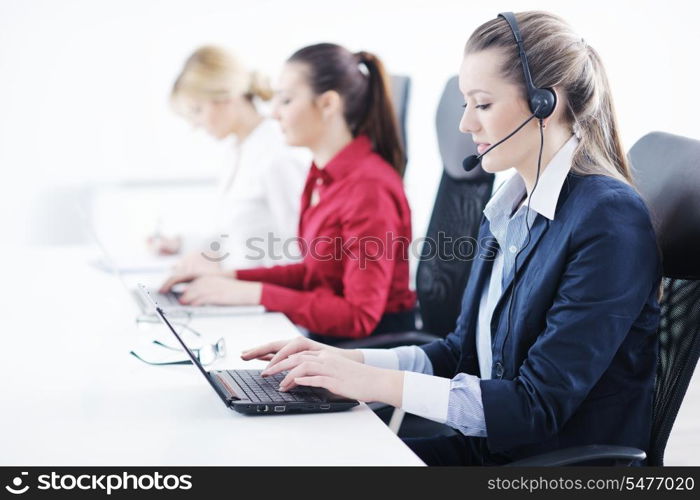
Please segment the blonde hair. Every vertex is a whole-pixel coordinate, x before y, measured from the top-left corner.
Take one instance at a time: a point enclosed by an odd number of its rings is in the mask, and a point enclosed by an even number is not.
[[[582,175],[599,174],[610,176],[631,184],[630,168],[618,132],[619,128],[606,72],[599,54],[578,35],[572,29],[564,20],[550,13],[539,11],[529,11],[515,14],[522,36],[534,85],[539,88],[559,87],[567,94],[558,98],[566,100],[565,119],[579,138],[579,143],[573,155],[571,172]],[[502,76],[508,81],[518,85],[522,88],[523,98],[527,96],[523,75],[523,71],[513,34],[505,20],[500,17],[479,26],[466,42],[465,55],[491,48],[500,48],[507,58],[501,70]]]
[[[255,97],[265,101],[272,98],[273,93],[267,78],[255,71],[250,71],[231,53],[221,47],[213,46],[203,46],[196,50],[186,61],[172,88],[171,97],[174,99],[182,95],[208,99],[220,100],[243,95],[252,102]]]

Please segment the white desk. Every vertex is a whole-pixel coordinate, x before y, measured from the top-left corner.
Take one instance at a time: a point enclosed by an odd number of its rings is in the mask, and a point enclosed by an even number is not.
[[[88,252],[78,249],[0,250],[5,268],[0,295],[2,330],[2,359],[0,363],[0,465],[422,465],[421,461],[364,405],[342,413],[248,417],[229,411],[193,366],[149,366],[128,354],[138,337],[149,334],[134,323],[135,306],[114,277],[87,266]],[[261,367],[262,363],[244,363],[237,357],[241,349],[263,342],[296,335],[295,327],[281,314],[266,314],[248,317],[195,319],[190,324],[213,339],[226,336],[228,356],[217,367]]]

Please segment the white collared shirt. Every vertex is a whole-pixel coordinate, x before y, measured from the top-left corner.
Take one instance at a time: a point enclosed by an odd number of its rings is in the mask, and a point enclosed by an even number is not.
[[[496,192],[484,209],[484,213],[489,221],[492,233],[498,242],[500,248],[494,261],[488,287],[484,287],[479,306],[476,337],[476,345],[480,371],[484,379],[491,378],[491,335],[490,324],[494,308],[501,295],[504,272],[512,272],[512,263],[526,237],[526,228],[522,219],[527,211],[529,220],[533,220],[539,214],[553,221],[562,187],[570,170],[573,153],[578,145],[578,139],[573,135],[558,151],[542,172],[530,201],[528,199],[510,216],[526,193],[525,185],[520,175],[514,175]],[[387,350],[375,349],[361,349],[366,364],[384,368],[405,370],[402,404],[402,410],[454,427],[465,435],[486,437],[486,430],[479,382],[481,378],[461,372],[451,379],[433,376],[433,367],[425,351],[414,345]],[[530,211],[526,206],[530,202]]]
[[[192,249],[208,252],[212,242],[218,242],[221,246],[217,255],[228,255],[220,264],[226,269],[243,269],[288,263],[299,259],[300,253],[295,242],[285,247],[285,243],[297,237],[302,189],[311,163],[310,152],[287,146],[278,123],[271,119],[265,119],[239,144],[233,140],[231,153],[228,157],[226,170],[220,179],[211,218],[204,225],[206,229],[188,245]]]

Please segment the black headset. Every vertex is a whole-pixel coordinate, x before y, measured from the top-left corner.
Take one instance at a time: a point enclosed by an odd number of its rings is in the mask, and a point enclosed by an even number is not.
[[[536,179],[529,197],[525,217],[527,236],[526,240],[517,253],[514,259],[513,271],[514,275],[509,296],[506,333],[501,346],[499,364],[503,358],[503,351],[511,330],[513,304],[515,300],[515,294],[518,283],[517,275],[518,271],[518,258],[523,250],[529,245],[531,238],[531,228],[528,221],[528,217],[532,196],[538,184],[541,170],[541,163],[544,141],[542,121],[553,113],[557,103],[556,93],[550,88],[536,88],[533,84],[521,34],[515,16],[512,12],[499,13],[497,17],[502,17],[509,25],[514,36],[518,48],[523,70],[530,110],[540,123],[540,149],[538,159]],[[497,377],[502,379],[502,373]]]
[[[530,109],[537,119],[544,119],[551,115],[554,111],[557,101],[556,93],[550,88],[536,88],[532,81],[530,70],[520,31],[515,15],[511,12],[504,12],[497,15],[504,19],[508,24],[514,36],[518,49],[522,65]]]
[[[482,153],[477,155],[471,155],[465,158],[462,163],[463,169],[468,172],[474,169],[480,164],[482,157],[509,139],[524,127],[528,122],[534,118],[538,118],[541,128],[543,119],[547,118],[554,112],[557,102],[557,97],[555,92],[550,88],[537,88],[533,84],[521,34],[515,16],[512,12],[506,12],[504,13],[499,13],[497,17],[502,17],[508,24],[514,36],[518,49],[521,62],[523,68],[524,78],[529,106],[532,115],[512,132]]]

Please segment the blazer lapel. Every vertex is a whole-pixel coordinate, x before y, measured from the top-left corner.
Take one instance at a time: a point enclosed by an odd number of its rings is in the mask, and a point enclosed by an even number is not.
[[[477,311],[481,297],[481,293],[486,280],[490,274],[497,251],[499,247],[497,241],[490,231],[488,221],[484,218],[479,234],[478,241],[478,251],[476,259],[472,266],[465,291],[464,300],[462,306],[467,308],[472,311]]]
[[[477,257],[472,266],[462,302],[462,312],[459,317],[467,319],[464,327],[464,337],[462,341],[461,356],[458,365],[462,371],[478,374],[478,365],[476,361],[476,326],[480,301],[483,290],[491,271],[498,246],[497,241],[490,232],[488,220],[483,217],[479,233]]]

